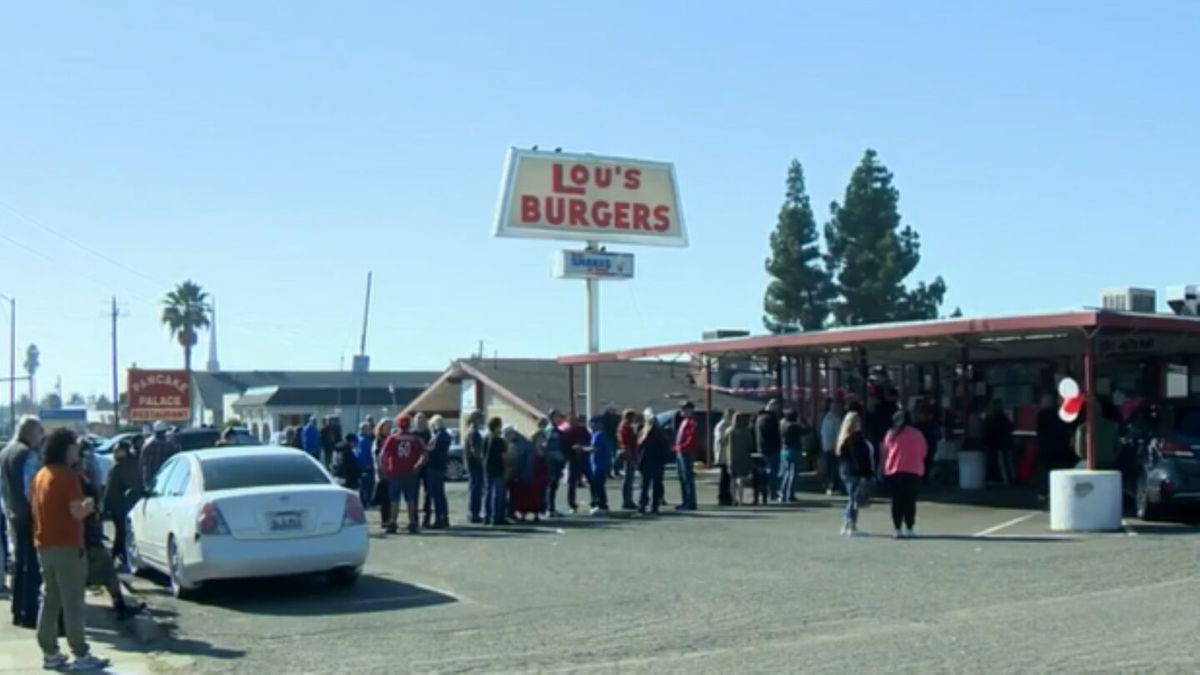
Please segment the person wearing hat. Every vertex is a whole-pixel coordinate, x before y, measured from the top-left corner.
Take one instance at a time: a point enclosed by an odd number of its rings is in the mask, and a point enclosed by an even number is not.
[[[142,489],[148,491],[153,484],[155,476],[164,463],[180,450],[178,445],[167,436],[167,425],[162,421],[157,421],[153,424],[152,439],[145,443],[138,457]]]
[[[589,476],[589,485],[591,493],[591,515],[596,516],[607,515],[609,511],[606,487],[606,482],[612,463],[611,438],[607,432],[605,416],[597,415],[590,420],[590,426],[592,433],[590,453],[588,462]]]
[[[411,534],[416,534],[419,530],[417,508],[420,469],[425,465],[427,455],[423,441],[412,432],[412,419],[406,414],[399,414],[396,419],[397,432],[389,436],[385,442],[380,454],[380,464],[382,471],[388,482],[388,494],[391,505],[390,520],[386,528],[387,534],[395,534],[398,530],[397,520],[402,500],[407,507],[408,521],[407,531]]]
[[[468,521],[473,524],[483,523],[483,503],[486,485],[483,463],[483,453],[484,433],[483,416],[480,411],[475,410],[468,416],[464,441],[464,454],[468,478]]]
[[[682,501],[675,509],[693,511],[697,509],[697,503],[694,468],[694,463],[696,458],[702,450],[697,431],[697,425],[694,415],[694,404],[688,400],[681,408],[681,415],[676,436],[675,450],[682,496]]]
[[[548,471],[548,480],[546,490],[545,504],[547,517],[560,517],[564,515],[556,509],[558,490],[567,461],[567,455],[561,426],[565,417],[556,409],[551,409],[546,417],[547,423],[541,432],[544,436],[544,450]]]

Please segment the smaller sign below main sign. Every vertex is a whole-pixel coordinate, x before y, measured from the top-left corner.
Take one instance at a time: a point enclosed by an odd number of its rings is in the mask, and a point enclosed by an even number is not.
[[[634,278],[634,255],[629,253],[616,253],[597,251],[578,251],[564,250],[556,253],[554,260],[554,273],[556,278],[567,279],[611,279],[620,280]]]

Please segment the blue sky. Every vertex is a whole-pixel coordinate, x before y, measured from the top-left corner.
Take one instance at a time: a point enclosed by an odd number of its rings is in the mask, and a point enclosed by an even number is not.
[[[0,293],[18,297],[20,346],[36,341],[42,350],[41,392],[61,376],[64,391],[107,391],[109,366],[108,298],[122,302],[121,365],[176,366],[182,358],[157,321],[157,300],[174,282],[193,277],[218,297],[222,365],[227,368],[335,368],[356,349],[365,272],[373,269],[377,283],[368,349],[375,368],[438,368],[473,351],[480,339],[502,356],[550,356],[583,350],[583,283],[550,279],[550,255],[561,243],[489,238],[504,152],[512,144],[676,161],[692,246],[687,249],[638,249],[638,279],[602,285],[602,348],[692,339],[710,327],[761,329],[762,264],[791,158],[803,161],[817,215],[822,220],[867,146],[896,173],[903,217],[923,235],[923,260],[912,280],[946,277],[949,305],[975,316],[1096,304],[1099,288],[1127,283],[1155,287],[1197,281],[1194,158],[1200,143],[1200,4],[1186,2],[796,3],[606,2],[318,3],[284,2],[20,3],[7,8],[0,33]]]

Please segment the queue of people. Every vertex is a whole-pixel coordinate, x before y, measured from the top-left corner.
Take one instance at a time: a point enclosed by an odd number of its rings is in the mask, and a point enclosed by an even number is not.
[[[107,589],[119,618],[126,619],[145,608],[126,605],[110,550],[105,548],[102,519],[112,509],[121,510],[117,499],[101,499],[102,491],[95,478],[96,471],[83,442],[73,430],[61,427],[46,434],[39,418],[28,415],[19,421],[13,437],[0,453],[0,500],[12,539],[13,561],[11,605],[13,625],[36,630],[36,638],[43,655],[43,667],[48,670],[96,671],[108,667],[109,661],[91,654],[85,631],[85,595],[87,586],[99,586]],[[126,459],[118,477],[115,468],[109,482],[137,476]],[[60,631],[66,638],[73,660],[62,651],[59,644]]]

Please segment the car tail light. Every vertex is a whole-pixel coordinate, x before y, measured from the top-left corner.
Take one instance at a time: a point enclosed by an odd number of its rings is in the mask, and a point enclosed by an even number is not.
[[[343,522],[343,526],[350,525],[362,525],[366,523],[366,516],[360,498],[356,495],[351,494],[346,497],[345,508]]]
[[[1160,446],[1160,452],[1165,456],[1188,457],[1194,457],[1194,452],[1190,446],[1180,443],[1169,441],[1164,441]]]
[[[202,505],[197,518],[197,533],[204,535],[226,535],[230,534],[229,528],[218,507],[213,502],[207,502]]]

